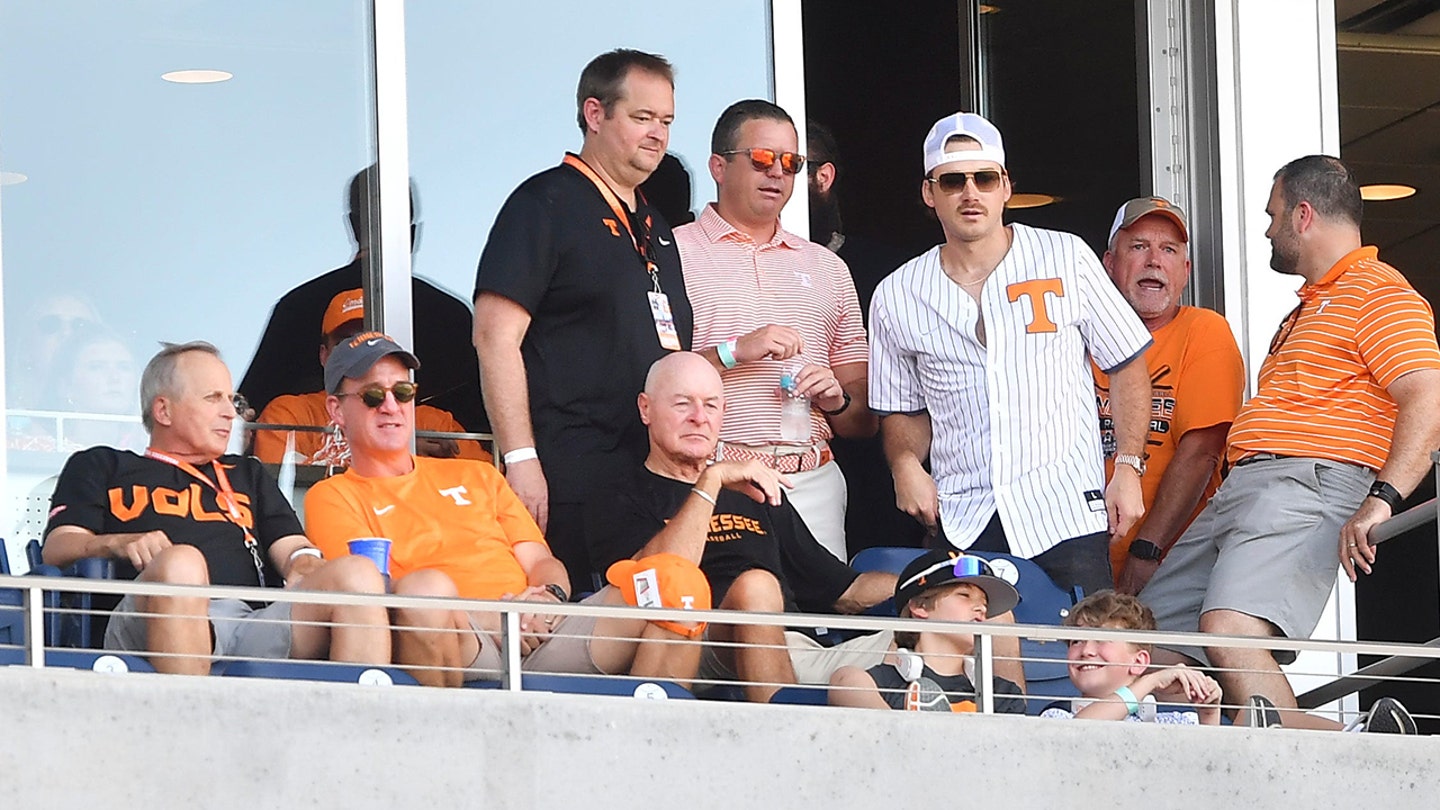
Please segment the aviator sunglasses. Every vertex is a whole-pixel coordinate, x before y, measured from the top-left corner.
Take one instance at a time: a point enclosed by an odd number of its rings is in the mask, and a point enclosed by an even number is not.
[[[927,178],[927,182],[935,184],[945,193],[956,193],[963,190],[968,180],[972,179],[978,192],[990,192],[995,190],[1000,186],[1003,174],[1000,170],[981,170],[973,172],[950,172],[942,174],[935,178]]]
[[[370,386],[355,392],[336,394],[337,398],[343,398],[347,396],[359,396],[364,404],[369,408],[378,408],[384,403],[387,393],[392,393],[396,401],[401,404],[408,403],[415,399],[418,392],[418,384],[413,382],[401,381],[388,388],[377,385]]]
[[[778,152],[772,149],[762,148],[749,148],[732,150],[721,152],[720,156],[748,155],[754,170],[763,172],[768,171],[778,160],[784,173],[793,175],[798,173],[803,167],[806,160],[805,156],[792,152]]]

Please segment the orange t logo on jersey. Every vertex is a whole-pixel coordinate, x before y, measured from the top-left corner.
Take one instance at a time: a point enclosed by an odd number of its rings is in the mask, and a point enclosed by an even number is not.
[[[618,223],[616,220],[608,218],[603,218],[602,221],[609,229],[613,236],[618,237],[621,235],[618,229]]]
[[[1032,280],[1010,284],[1006,289],[1009,302],[1015,303],[1023,296],[1029,300],[1033,315],[1026,329],[1028,334],[1057,332],[1057,325],[1050,317],[1045,297],[1046,293],[1054,294],[1057,298],[1065,296],[1062,280],[1058,278]]]

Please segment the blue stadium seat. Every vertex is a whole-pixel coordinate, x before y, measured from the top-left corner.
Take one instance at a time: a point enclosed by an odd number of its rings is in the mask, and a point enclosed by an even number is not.
[[[771,698],[768,703],[780,705],[814,705],[823,706],[828,705],[828,689],[824,687],[808,686],[789,686],[780,688]]]
[[[616,696],[644,699],[654,699],[660,696],[653,691],[657,687],[669,699],[693,700],[694,696],[690,691],[673,682],[622,676],[601,676],[536,673],[522,673],[522,691],[541,691],[557,693]],[[498,689],[502,684],[497,680],[477,680],[466,682],[464,687],[478,689]]]
[[[356,683],[368,685],[418,685],[417,681],[410,675],[402,670],[390,667],[379,667],[356,664],[319,661],[275,660],[260,660],[249,659],[216,663],[212,668],[212,674],[231,677],[270,678],[276,679]]]

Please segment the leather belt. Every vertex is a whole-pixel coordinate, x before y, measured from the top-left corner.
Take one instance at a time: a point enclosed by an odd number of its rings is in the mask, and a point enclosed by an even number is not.
[[[717,446],[716,457],[717,461],[738,461],[757,460],[780,473],[800,473],[812,471],[830,463],[834,458],[827,442],[822,441],[811,445],[766,445],[758,446],[722,443]]]
[[[1253,463],[1262,461],[1279,460],[1288,457],[1277,454],[1271,453],[1256,453],[1245,457],[1235,462],[1231,467],[1241,467]]]

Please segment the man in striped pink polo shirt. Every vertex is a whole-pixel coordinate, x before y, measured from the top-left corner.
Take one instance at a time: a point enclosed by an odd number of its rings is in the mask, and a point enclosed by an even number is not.
[[[874,434],[877,424],[867,405],[868,346],[854,284],[844,263],[829,250],[780,228],[779,214],[794,190],[796,176],[804,164],[794,123],[783,109],[765,100],[735,102],[721,114],[714,130],[708,168],[717,185],[717,200],[705,208],[696,222],[674,230],[687,290],[694,312],[693,347],[721,371],[728,408],[716,457],[721,460],[757,459],[788,475],[795,486],[788,496],[818,541],[839,559],[848,559],[844,529],[846,484],[827,444],[832,436],[863,437]],[[809,438],[782,438],[782,376],[791,382],[791,394],[808,399]]]

